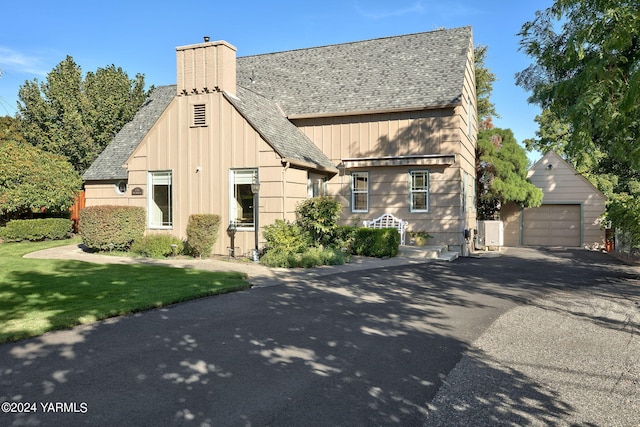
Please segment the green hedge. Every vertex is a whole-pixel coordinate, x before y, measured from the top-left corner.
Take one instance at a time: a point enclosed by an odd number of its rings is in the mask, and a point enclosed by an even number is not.
[[[189,250],[194,257],[210,257],[212,249],[218,237],[219,227],[221,219],[219,215],[211,214],[194,214],[189,217],[187,228],[187,243]]]
[[[4,240],[11,240],[20,241],[24,240],[35,241],[39,241],[47,239],[56,240],[67,238],[72,231],[72,220],[65,218],[48,218],[44,219],[14,220],[7,223],[5,228],[0,229],[0,237]]]
[[[129,206],[110,206],[95,206],[82,209],[79,216],[79,233],[84,243],[88,248],[101,251],[112,250],[128,250],[134,241],[143,237],[146,226],[146,213],[144,208]]]
[[[397,230],[393,228],[380,229],[362,228],[358,228],[355,232],[351,249],[354,254],[357,255],[382,258],[383,257],[392,257],[396,256],[399,250],[400,240],[400,236]]]
[[[325,248],[309,247],[303,252],[296,253],[286,249],[278,248],[269,249],[262,257],[259,261],[264,265],[269,267],[284,268],[308,268],[323,265],[340,265],[344,264],[348,256],[340,250],[332,248]]]
[[[184,250],[184,242],[178,238],[168,235],[148,235],[135,240],[131,246],[131,252],[137,255],[153,258],[162,258],[182,254]]]

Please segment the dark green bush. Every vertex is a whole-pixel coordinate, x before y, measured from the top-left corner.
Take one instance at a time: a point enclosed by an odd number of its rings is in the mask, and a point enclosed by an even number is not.
[[[136,239],[142,238],[146,227],[146,216],[145,209],[141,207],[125,206],[93,206],[82,209],[79,216],[79,233],[84,243],[88,248],[102,251],[111,250],[127,250]]]
[[[35,241],[39,241],[47,239],[56,240],[67,238],[71,232],[73,223],[70,219],[64,218],[47,218],[45,219],[13,220],[8,222],[4,228],[0,229],[0,238],[7,240],[14,240],[19,241],[24,240]]]
[[[353,254],[353,246],[355,239],[356,234],[359,227],[353,226],[338,226],[335,233],[335,238],[333,246],[338,249],[344,250],[348,253]]]
[[[213,214],[194,214],[189,217],[187,228],[187,244],[191,254],[196,257],[210,257],[212,249],[218,237],[219,227],[221,219],[219,215]]]
[[[397,255],[399,248],[400,240],[400,236],[397,230],[392,228],[382,229],[359,228],[355,233],[352,249],[353,253],[358,255],[382,258],[383,257],[392,257]]]
[[[308,232],[314,242],[319,245],[326,246],[331,246],[335,240],[335,234],[338,226],[338,222],[342,208],[339,202],[333,199],[326,197],[315,197],[303,201],[298,204],[295,211],[296,217],[296,222],[302,230]]]
[[[184,245],[183,241],[170,235],[161,234],[163,235],[148,235],[135,240],[131,246],[130,251],[137,255],[153,258],[162,258],[182,254],[184,250]]]

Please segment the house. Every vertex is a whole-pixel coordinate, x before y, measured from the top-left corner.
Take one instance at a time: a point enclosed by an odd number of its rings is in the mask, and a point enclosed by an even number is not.
[[[560,246],[567,247],[594,246],[603,247],[605,243],[605,230],[601,223],[601,217],[605,210],[606,196],[558,155],[550,150],[529,169],[528,178],[537,187],[543,190],[543,201],[540,207],[522,209],[513,204],[507,204],[501,211],[501,218],[504,223],[504,242],[506,246]]]
[[[255,245],[255,230],[281,219],[293,220],[296,204],[306,198],[324,195],[337,199],[342,206],[341,224],[355,225],[388,212],[408,222],[410,231],[425,231],[434,236],[433,241],[459,251],[464,243],[464,230],[475,227],[475,152],[477,128],[473,43],[471,27],[466,27],[237,58],[235,47],[224,41],[209,41],[176,48],[177,85],[158,87],[84,174],[86,205],[129,205],[146,207],[148,233],[168,233],[184,238],[190,213],[214,213],[221,216],[223,225],[214,253],[226,254],[231,243],[225,232],[228,224],[236,225],[235,253],[250,253]],[[252,183],[260,183],[256,207],[253,202]]]

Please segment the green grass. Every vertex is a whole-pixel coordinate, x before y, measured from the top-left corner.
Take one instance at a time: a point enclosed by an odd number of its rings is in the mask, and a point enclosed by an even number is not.
[[[92,323],[98,320],[164,306],[175,303],[212,295],[245,289],[250,286],[242,273],[213,272],[191,269],[144,265],[106,265],[67,260],[51,260],[27,259],[22,256],[33,251],[80,242],[66,240],[34,243],[10,243],[0,244],[0,343],[37,336],[49,331],[68,328],[80,324]]]

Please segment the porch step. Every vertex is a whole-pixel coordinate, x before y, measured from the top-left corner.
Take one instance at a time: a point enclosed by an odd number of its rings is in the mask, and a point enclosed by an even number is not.
[[[398,256],[418,260],[435,260],[452,261],[458,258],[459,254],[458,252],[449,251],[447,245],[441,246],[400,246]]]

